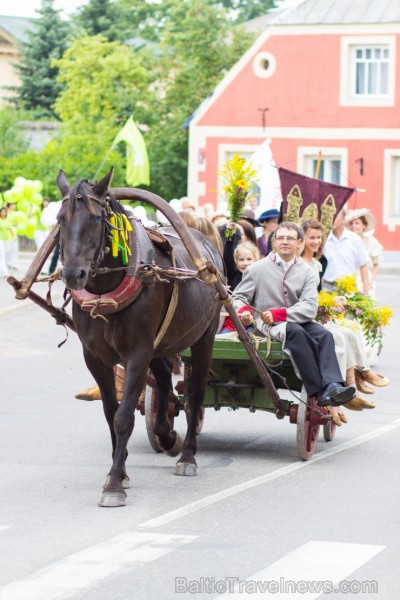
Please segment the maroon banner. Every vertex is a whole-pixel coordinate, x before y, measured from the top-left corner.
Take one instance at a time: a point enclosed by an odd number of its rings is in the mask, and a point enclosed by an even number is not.
[[[348,200],[353,192],[354,188],[345,187],[298,174],[283,168],[279,166],[279,173],[281,185],[282,197],[282,220],[301,223],[309,219],[315,219],[320,222],[326,234],[332,229],[332,225],[336,216]]]

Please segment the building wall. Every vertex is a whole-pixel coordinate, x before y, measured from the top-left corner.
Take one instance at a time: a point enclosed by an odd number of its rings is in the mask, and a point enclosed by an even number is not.
[[[17,86],[19,83],[19,79],[16,74],[13,65],[18,55],[8,47],[1,44],[1,38],[0,41],[0,106],[6,104],[6,99],[12,96],[12,92],[3,88],[6,86]]]
[[[400,250],[400,217],[392,217],[390,206],[391,198],[392,174],[388,172],[388,164],[393,157],[400,156],[400,103],[395,83],[400,81],[400,25],[366,26],[270,27],[238,63],[216,89],[210,102],[194,118],[190,127],[190,143],[188,195],[195,201],[217,203],[222,197],[218,171],[225,160],[227,152],[237,151],[250,156],[266,138],[272,138],[271,148],[276,164],[307,175],[304,170],[304,155],[321,150],[323,154],[338,151],[342,158],[341,184],[366,190],[354,193],[349,203],[350,207],[370,207],[378,220],[376,234],[383,241],[387,250]],[[377,106],[368,101],[360,106],[353,105],[346,99],[346,78],[347,42],[355,38],[362,43],[373,36],[378,40],[389,40],[395,54],[395,59],[390,77],[393,92],[388,100]],[[260,77],[256,73],[265,57],[268,61],[268,76]],[[360,158],[363,164],[363,175],[360,171]]]

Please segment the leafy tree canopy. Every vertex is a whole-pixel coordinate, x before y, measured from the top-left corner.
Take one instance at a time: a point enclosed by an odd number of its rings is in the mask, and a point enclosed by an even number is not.
[[[21,175],[27,178],[44,180],[47,195],[59,197],[54,183],[59,168],[63,168],[73,184],[77,179],[101,177],[112,164],[116,167],[113,184],[124,185],[125,158],[123,145],[111,150],[113,138],[131,113],[144,132],[151,168],[151,189],[167,199],[185,195],[187,187],[188,133],[187,122],[193,113],[250,45],[254,37],[235,24],[240,17],[238,11],[263,4],[266,11],[271,2],[245,2],[206,0],[164,0],[160,2],[141,0],[91,0],[79,11],[74,22],[74,39],[63,55],[59,54],[50,62],[54,84],[59,86],[57,96],[52,102],[55,113],[62,121],[56,137],[39,153],[26,152],[0,165],[0,185],[5,178]],[[153,41],[138,50],[132,40],[139,37]],[[43,5],[52,6],[53,0],[42,0]],[[86,35],[99,31],[102,35]]]
[[[20,87],[13,89],[18,94],[15,103],[27,110],[34,110],[37,118],[54,118],[53,105],[62,88],[62,84],[56,79],[58,71],[52,60],[62,56],[68,45],[69,27],[68,23],[62,20],[58,11],[54,9],[54,0],[42,0],[41,6],[38,12],[38,18],[33,22],[32,29],[28,31],[26,42],[21,45],[22,57],[15,67],[21,81]]]
[[[3,160],[17,155],[27,150],[29,145],[28,139],[19,126],[19,123],[23,120],[27,119],[27,115],[10,108],[0,108],[0,155]]]
[[[145,68],[130,48],[117,42],[108,42],[103,36],[89,36],[75,40],[64,56],[55,63],[59,72],[58,80],[64,85],[64,90],[59,95],[55,104],[55,111],[64,122],[88,126],[93,122],[105,121],[115,126],[116,120],[121,121],[133,112],[139,111],[144,97],[149,97],[148,86],[148,74]]]
[[[149,134],[149,153],[152,176],[155,175],[159,193],[167,198],[185,195],[187,186],[188,130],[185,124],[204,99],[208,96],[227,71],[244,53],[253,38],[239,28],[231,28],[225,11],[202,0],[176,0],[173,5],[161,41],[160,68],[166,73],[164,91],[157,114],[159,121],[152,124]]]
[[[102,35],[109,41],[124,41],[129,37],[132,26],[129,19],[129,11],[119,2],[112,0],[90,0],[77,10],[72,18],[72,23],[75,35]]]

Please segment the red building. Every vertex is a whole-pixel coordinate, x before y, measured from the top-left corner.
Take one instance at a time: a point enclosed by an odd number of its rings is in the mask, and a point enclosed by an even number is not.
[[[320,178],[346,186],[360,188],[366,192],[355,192],[349,202],[349,208],[370,207],[377,219],[376,235],[384,244],[386,250],[400,251],[400,0],[303,0],[296,7],[269,14],[246,25],[265,25],[257,40],[199,108],[190,124],[188,196],[200,204],[222,200],[223,194],[218,176],[221,166],[236,152],[250,157],[266,138],[270,138],[273,157],[277,164],[306,175],[314,176],[318,152],[322,151]]]

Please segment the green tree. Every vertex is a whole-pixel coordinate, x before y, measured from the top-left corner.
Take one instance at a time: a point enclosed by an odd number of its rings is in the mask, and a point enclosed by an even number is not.
[[[106,128],[115,128],[116,124],[121,124],[130,114],[135,113],[135,119],[141,119],[145,104],[144,99],[148,102],[151,96],[148,90],[148,73],[132,49],[118,42],[110,42],[100,35],[76,39],[61,59],[55,63],[59,72],[58,80],[63,86],[63,90],[58,97],[55,106],[55,111],[62,120],[75,130],[76,126],[90,128],[93,122],[103,122]]]
[[[26,115],[10,108],[2,108],[0,111],[0,155],[3,160],[16,156],[27,150],[29,145],[28,139],[19,126],[20,121],[26,118]]]
[[[102,34],[109,41],[123,41],[130,36],[131,26],[128,11],[121,3],[110,0],[90,0],[77,10],[73,16],[72,21],[77,33],[90,36]]]
[[[241,23],[259,16],[265,15],[269,9],[275,6],[275,0],[210,0],[211,3],[217,6],[221,6],[229,10],[236,23]]]
[[[21,45],[21,51],[22,57],[16,66],[17,73],[21,81],[20,87],[16,88],[17,96],[16,101],[21,108],[35,111],[37,118],[49,118],[54,117],[53,106],[58,95],[62,89],[62,84],[56,79],[58,71],[52,60],[61,57],[68,45],[69,24],[61,19],[59,12],[53,8],[54,0],[42,0],[41,6],[38,12],[39,18],[33,22],[32,28],[28,33],[27,41]]]
[[[237,27],[232,28],[225,10],[202,0],[176,0],[173,7],[161,41],[161,51],[158,70],[165,73],[163,92],[156,115],[158,120],[152,122],[149,137],[149,153],[152,181],[156,183],[159,194],[166,198],[170,198],[185,195],[187,187],[188,129],[184,125],[206,97],[213,92],[214,88],[228,70],[242,55],[254,38]]]

